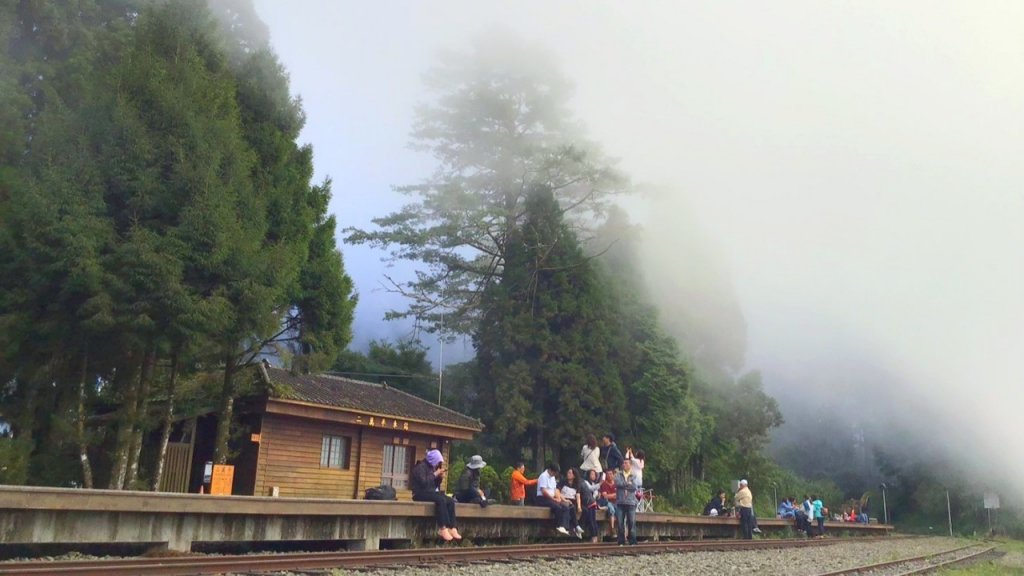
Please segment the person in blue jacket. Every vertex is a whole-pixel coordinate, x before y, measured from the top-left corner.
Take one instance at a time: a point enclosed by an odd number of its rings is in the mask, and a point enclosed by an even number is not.
[[[605,470],[610,471],[621,470],[624,458],[620,450],[615,442],[614,434],[608,433],[602,437],[602,441],[605,452],[606,465]]]
[[[812,504],[814,512],[814,517],[816,521],[818,529],[818,537],[824,537],[825,531],[824,525],[827,512],[821,500],[816,495],[812,495]]]
[[[792,500],[784,498],[779,505],[778,509],[777,514],[780,519],[791,519],[795,518],[795,509]]]

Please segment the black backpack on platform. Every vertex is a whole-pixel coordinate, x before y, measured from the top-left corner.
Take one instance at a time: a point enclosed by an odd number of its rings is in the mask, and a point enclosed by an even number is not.
[[[397,500],[396,493],[392,486],[382,485],[381,486],[368,488],[365,492],[365,500],[376,500],[393,501]]]

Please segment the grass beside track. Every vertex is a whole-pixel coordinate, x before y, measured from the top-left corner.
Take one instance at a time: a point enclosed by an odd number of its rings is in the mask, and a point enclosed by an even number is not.
[[[1024,576],[1024,542],[1015,540],[1000,540],[997,544],[997,552],[1003,553],[1001,557],[976,563],[963,567],[956,567],[940,570],[938,574],[944,576]]]

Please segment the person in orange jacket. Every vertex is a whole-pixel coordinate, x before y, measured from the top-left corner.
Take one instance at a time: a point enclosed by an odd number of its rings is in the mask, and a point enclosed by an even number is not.
[[[523,506],[525,503],[526,487],[531,486],[536,486],[538,479],[527,479],[524,474],[525,468],[525,463],[519,460],[516,464],[511,477],[510,499],[512,505]]]

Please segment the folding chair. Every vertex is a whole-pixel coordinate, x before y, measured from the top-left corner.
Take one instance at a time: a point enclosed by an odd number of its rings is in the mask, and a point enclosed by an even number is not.
[[[654,504],[655,495],[653,490],[646,489],[642,489],[637,491],[637,500],[636,513],[654,513]]]

